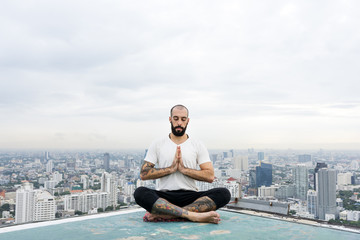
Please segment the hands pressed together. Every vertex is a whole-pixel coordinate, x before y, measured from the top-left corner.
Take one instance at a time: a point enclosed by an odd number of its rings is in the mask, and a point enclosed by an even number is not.
[[[186,169],[183,163],[182,157],[181,150],[180,146],[177,146],[177,147],[174,159],[172,165],[169,167],[172,169],[173,173],[177,171],[178,171],[184,174]]]

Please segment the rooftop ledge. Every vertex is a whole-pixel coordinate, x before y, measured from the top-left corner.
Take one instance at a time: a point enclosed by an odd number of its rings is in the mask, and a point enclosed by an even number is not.
[[[27,239],[48,240],[51,233],[51,239],[57,240],[68,239],[84,239],[88,240],[99,239],[134,240],[157,239],[265,239],[335,239],[339,238],[348,240],[359,239],[359,232],[338,231],[343,229],[336,229],[332,226],[313,225],[313,223],[300,221],[294,222],[292,218],[281,217],[266,213],[262,213],[246,210],[222,209],[219,211],[222,221],[218,224],[213,224],[186,222],[161,222],[155,223],[143,222],[142,218],[145,212],[143,209],[138,208],[78,217],[57,220],[46,222],[42,222],[11,226],[0,229],[0,239],[4,240]]]

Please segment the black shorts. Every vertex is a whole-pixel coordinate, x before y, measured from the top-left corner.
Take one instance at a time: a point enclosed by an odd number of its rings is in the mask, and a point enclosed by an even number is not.
[[[206,191],[197,191],[199,192],[193,191],[182,190],[168,191],[159,191],[151,189],[144,187],[139,187],[134,191],[134,196],[136,203],[145,209],[150,213],[154,204],[158,199],[158,198],[162,198],[177,206],[182,207],[186,206],[192,203],[199,198],[206,196],[213,200],[216,205],[216,209],[220,208],[226,205],[230,200],[231,195],[228,189],[224,188],[216,188]]]

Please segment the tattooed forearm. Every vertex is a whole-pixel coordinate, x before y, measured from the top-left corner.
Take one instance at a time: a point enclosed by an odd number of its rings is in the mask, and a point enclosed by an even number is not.
[[[184,207],[184,209],[185,209],[192,212],[206,212],[216,210],[216,205],[213,200],[206,196],[198,199],[194,202]]]
[[[186,215],[188,215],[188,211],[170,203],[164,199],[160,198],[159,198],[153,205],[151,213],[155,214],[170,215],[178,217],[183,217]]]
[[[157,169],[159,168],[154,168],[155,165],[149,162],[144,161],[144,163],[141,168],[140,176],[142,180],[155,179],[163,177],[172,173],[174,172],[170,169],[172,168],[163,168]]]

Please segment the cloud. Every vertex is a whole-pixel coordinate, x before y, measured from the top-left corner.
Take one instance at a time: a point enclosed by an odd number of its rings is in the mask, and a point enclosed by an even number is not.
[[[356,10],[359,5],[357,1],[330,2],[326,1],[281,2],[213,1],[139,1],[51,1],[32,0],[21,3],[14,1],[3,1],[0,10],[0,29],[7,34],[0,39],[0,117],[2,121],[0,143],[11,135],[11,129],[21,129],[17,136],[39,133],[37,147],[52,141],[53,147],[65,145],[65,141],[54,141],[54,132],[64,133],[64,139],[73,138],[72,145],[100,144],[118,146],[115,142],[121,142],[126,146],[136,147],[136,141],[131,138],[146,135],[143,145],[154,135],[153,127],[159,128],[161,133],[167,126],[168,110],[178,102],[189,106],[194,132],[200,136],[205,135],[215,143],[218,138],[207,134],[209,128],[220,126],[216,136],[222,133],[232,135],[232,126],[236,126],[236,132],[246,139],[253,139],[254,145],[264,132],[272,136],[279,135],[278,145],[289,143],[288,139],[295,135],[304,142],[311,131],[304,131],[305,127],[322,130],[315,133],[321,136],[328,136],[328,132],[334,131],[341,137],[349,136],[349,142],[355,142],[352,132],[342,132],[343,125],[358,130],[359,74],[359,34],[353,30],[359,28],[360,18]],[[121,139],[112,129],[123,131],[116,124],[120,122],[127,131]],[[226,146],[235,145],[239,141],[237,137],[229,137]],[[328,122],[327,128],[318,128],[323,120]],[[291,134],[282,129],[295,129],[296,125],[301,126]],[[17,139],[12,138],[11,145],[16,146]],[[270,136],[264,143],[272,144]]]

